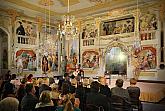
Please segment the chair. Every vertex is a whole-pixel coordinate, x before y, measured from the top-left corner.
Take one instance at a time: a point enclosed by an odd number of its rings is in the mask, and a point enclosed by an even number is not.
[[[116,95],[112,95],[111,98],[111,107],[112,111],[132,111],[131,106],[125,99],[121,97]]]
[[[127,87],[128,91],[131,101],[131,105],[133,109],[134,110],[143,111],[142,105],[140,100],[139,99],[140,93],[140,89],[137,87],[128,87],[128,89]]]

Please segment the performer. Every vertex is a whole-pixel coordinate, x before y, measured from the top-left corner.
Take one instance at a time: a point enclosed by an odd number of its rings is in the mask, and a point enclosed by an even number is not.
[[[81,68],[81,65],[79,64],[80,65],[76,65],[76,69],[74,73],[74,75],[77,80],[77,81],[81,82],[81,76],[85,77],[84,76],[84,72]]]

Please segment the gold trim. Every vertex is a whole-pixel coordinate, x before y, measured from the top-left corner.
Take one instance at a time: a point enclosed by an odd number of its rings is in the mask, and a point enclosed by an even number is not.
[[[97,5],[86,8],[80,9],[75,11],[71,11],[70,14],[74,14],[76,15],[81,13],[90,12],[96,11],[96,10],[104,8],[111,7],[117,4],[120,4],[132,2],[132,0],[121,0],[123,1],[119,0],[112,0],[114,1],[105,2],[107,3],[97,4]],[[22,0],[4,0],[6,1],[17,5],[20,6],[36,11],[43,13],[45,13],[45,9],[30,3],[26,2]],[[51,10],[51,15],[63,15],[67,13],[59,13],[52,11]],[[49,10],[46,10],[46,12],[49,12]]]
[[[67,6],[68,5],[68,1],[66,0],[58,0],[63,6]],[[78,1],[80,0],[70,0],[69,5],[74,5],[81,2]]]
[[[20,0],[4,0],[6,1],[17,5],[20,6],[30,9],[36,11],[43,13],[45,13],[45,8],[42,8],[33,4]],[[50,14],[51,16],[58,15],[64,15],[62,13],[58,13],[53,11],[50,11]],[[46,9],[46,13],[48,13],[49,11],[50,10]]]

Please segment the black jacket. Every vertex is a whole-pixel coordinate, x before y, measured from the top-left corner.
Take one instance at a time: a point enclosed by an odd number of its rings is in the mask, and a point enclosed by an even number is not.
[[[99,93],[93,92],[91,92],[87,94],[86,103],[87,105],[90,104],[100,107],[101,105],[104,109],[104,111],[110,111],[110,103],[105,95],[103,95]]]
[[[39,102],[36,96],[35,96],[31,94],[26,94],[23,98],[21,102],[21,111],[34,111],[35,109],[36,104]]]

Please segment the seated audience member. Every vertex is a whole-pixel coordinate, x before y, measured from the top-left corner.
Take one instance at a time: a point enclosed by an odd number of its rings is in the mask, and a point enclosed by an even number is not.
[[[69,74],[67,73],[64,74],[64,79],[62,78],[59,79],[58,86],[59,86],[58,89],[60,91],[62,87],[62,84],[65,83],[67,83],[70,87],[71,85],[71,83],[69,79],[70,79],[69,76]]]
[[[11,77],[11,79],[10,84],[11,82],[14,86],[15,84],[15,86],[18,90],[19,85],[21,84],[19,80],[17,79],[16,78],[16,74],[12,74]]]
[[[27,94],[24,96],[21,102],[21,111],[33,111],[34,110],[36,105],[38,102],[38,100],[36,96],[35,95],[35,89],[32,83],[28,83],[30,84],[26,84],[25,89]]]
[[[51,93],[50,91],[52,98],[53,99],[59,99],[60,92],[58,90],[58,85],[54,83],[50,86],[51,88]]]
[[[100,82],[100,93],[104,95],[105,95],[110,98],[111,97],[111,93],[110,89],[106,83],[106,78],[104,77],[99,77],[98,81]]]
[[[61,94],[64,95],[65,95],[70,93],[70,85],[66,83],[63,83],[62,86]]]
[[[32,83],[33,74],[29,74],[29,76],[27,78],[27,83]]]
[[[71,94],[75,93],[76,88],[77,84],[77,80],[74,78],[75,79],[71,79],[71,81],[70,92]]]
[[[80,102],[80,109],[83,111],[85,110],[86,100],[86,92],[87,94],[86,89],[88,88],[84,87],[83,88],[83,83],[81,82],[79,82],[78,86],[77,84],[76,95],[75,94],[76,98],[79,98]],[[89,88],[89,90],[90,90],[90,89]]]
[[[46,90],[48,91],[42,91],[42,92],[39,99],[39,103],[36,104],[35,111],[55,111],[55,108],[52,99],[51,101],[51,96],[50,91]]]
[[[37,78],[33,78],[32,81],[35,88],[35,94],[38,99],[39,97],[39,80],[38,82]]]
[[[55,81],[53,77],[49,77],[49,83],[50,85],[54,83],[55,83]]]
[[[16,90],[15,86],[11,83],[7,82],[9,83],[5,83],[5,84],[2,91],[2,99],[8,97],[15,97],[16,96],[15,93],[16,95]]]
[[[10,83],[11,77],[10,73],[11,73],[10,69],[7,73],[7,75],[6,73],[3,81],[0,82],[2,82],[1,85],[0,89],[0,93],[2,93],[2,91],[4,87],[4,86],[6,83]]]
[[[86,103],[87,107],[89,105],[93,105],[99,107],[103,107],[104,111],[110,111],[110,103],[105,95],[100,94],[99,91],[99,83],[96,81],[95,81],[91,83],[91,92],[87,94]]]
[[[42,83],[39,87],[39,94],[43,93],[42,92],[42,91],[47,90],[51,91],[51,88],[49,86],[49,79],[47,78],[43,78],[43,82]]]
[[[17,91],[17,99],[20,101],[18,102],[21,103],[22,99],[26,94],[25,85],[26,82],[25,81],[27,80],[23,79],[22,78],[21,83]],[[21,104],[20,103],[19,105],[19,111],[21,110]]]
[[[130,99],[132,106],[137,107],[138,107],[139,111],[142,111],[142,105],[140,99],[139,101],[140,93],[140,88],[136,86],[137,80],[135,78],[131,78],[130,81],[130,86],[128,87],[127,88],[130,98]]]
[[[64,96],[63,97],[63,105],[62,106],[58,106],[56,110],[57,111],[82,111],[78,108],[79,106],[79,102],[80,104],[79,100],[76,100],[73,94],[68,94]]]
[[[122,97],[128,101],[130,100],[130,99],[129,95],[128,90],[127,90],[121,87],[123,87],[123,82],[125,82],[121,79],[117,79],[116,82],[116,87],[113,87],[111,90],[111,95],[116,95]]]
[[[90,84],[89,79],[85,78],[83,81],[83,86],[85,90],[85,93],[89,93],[90,91]]]
[[[51,96],[51,100],[52,99],[55,107],[56,105],[57,107],[59,98],[60,92],[58,90],[58,85],[56,83],[52,83],[54,84],[51,84],[50,88],[51,86],[51,93],[50,91]]]
[[[38,82],[39,86],[43,83],[43,79],[42,78],[38,78]]]
[[[19,102],[16,98],[10,97],[6,97],[8,98],[4,98],[4,99],[0,101],[0,111],[18,111],[18,108]]]

